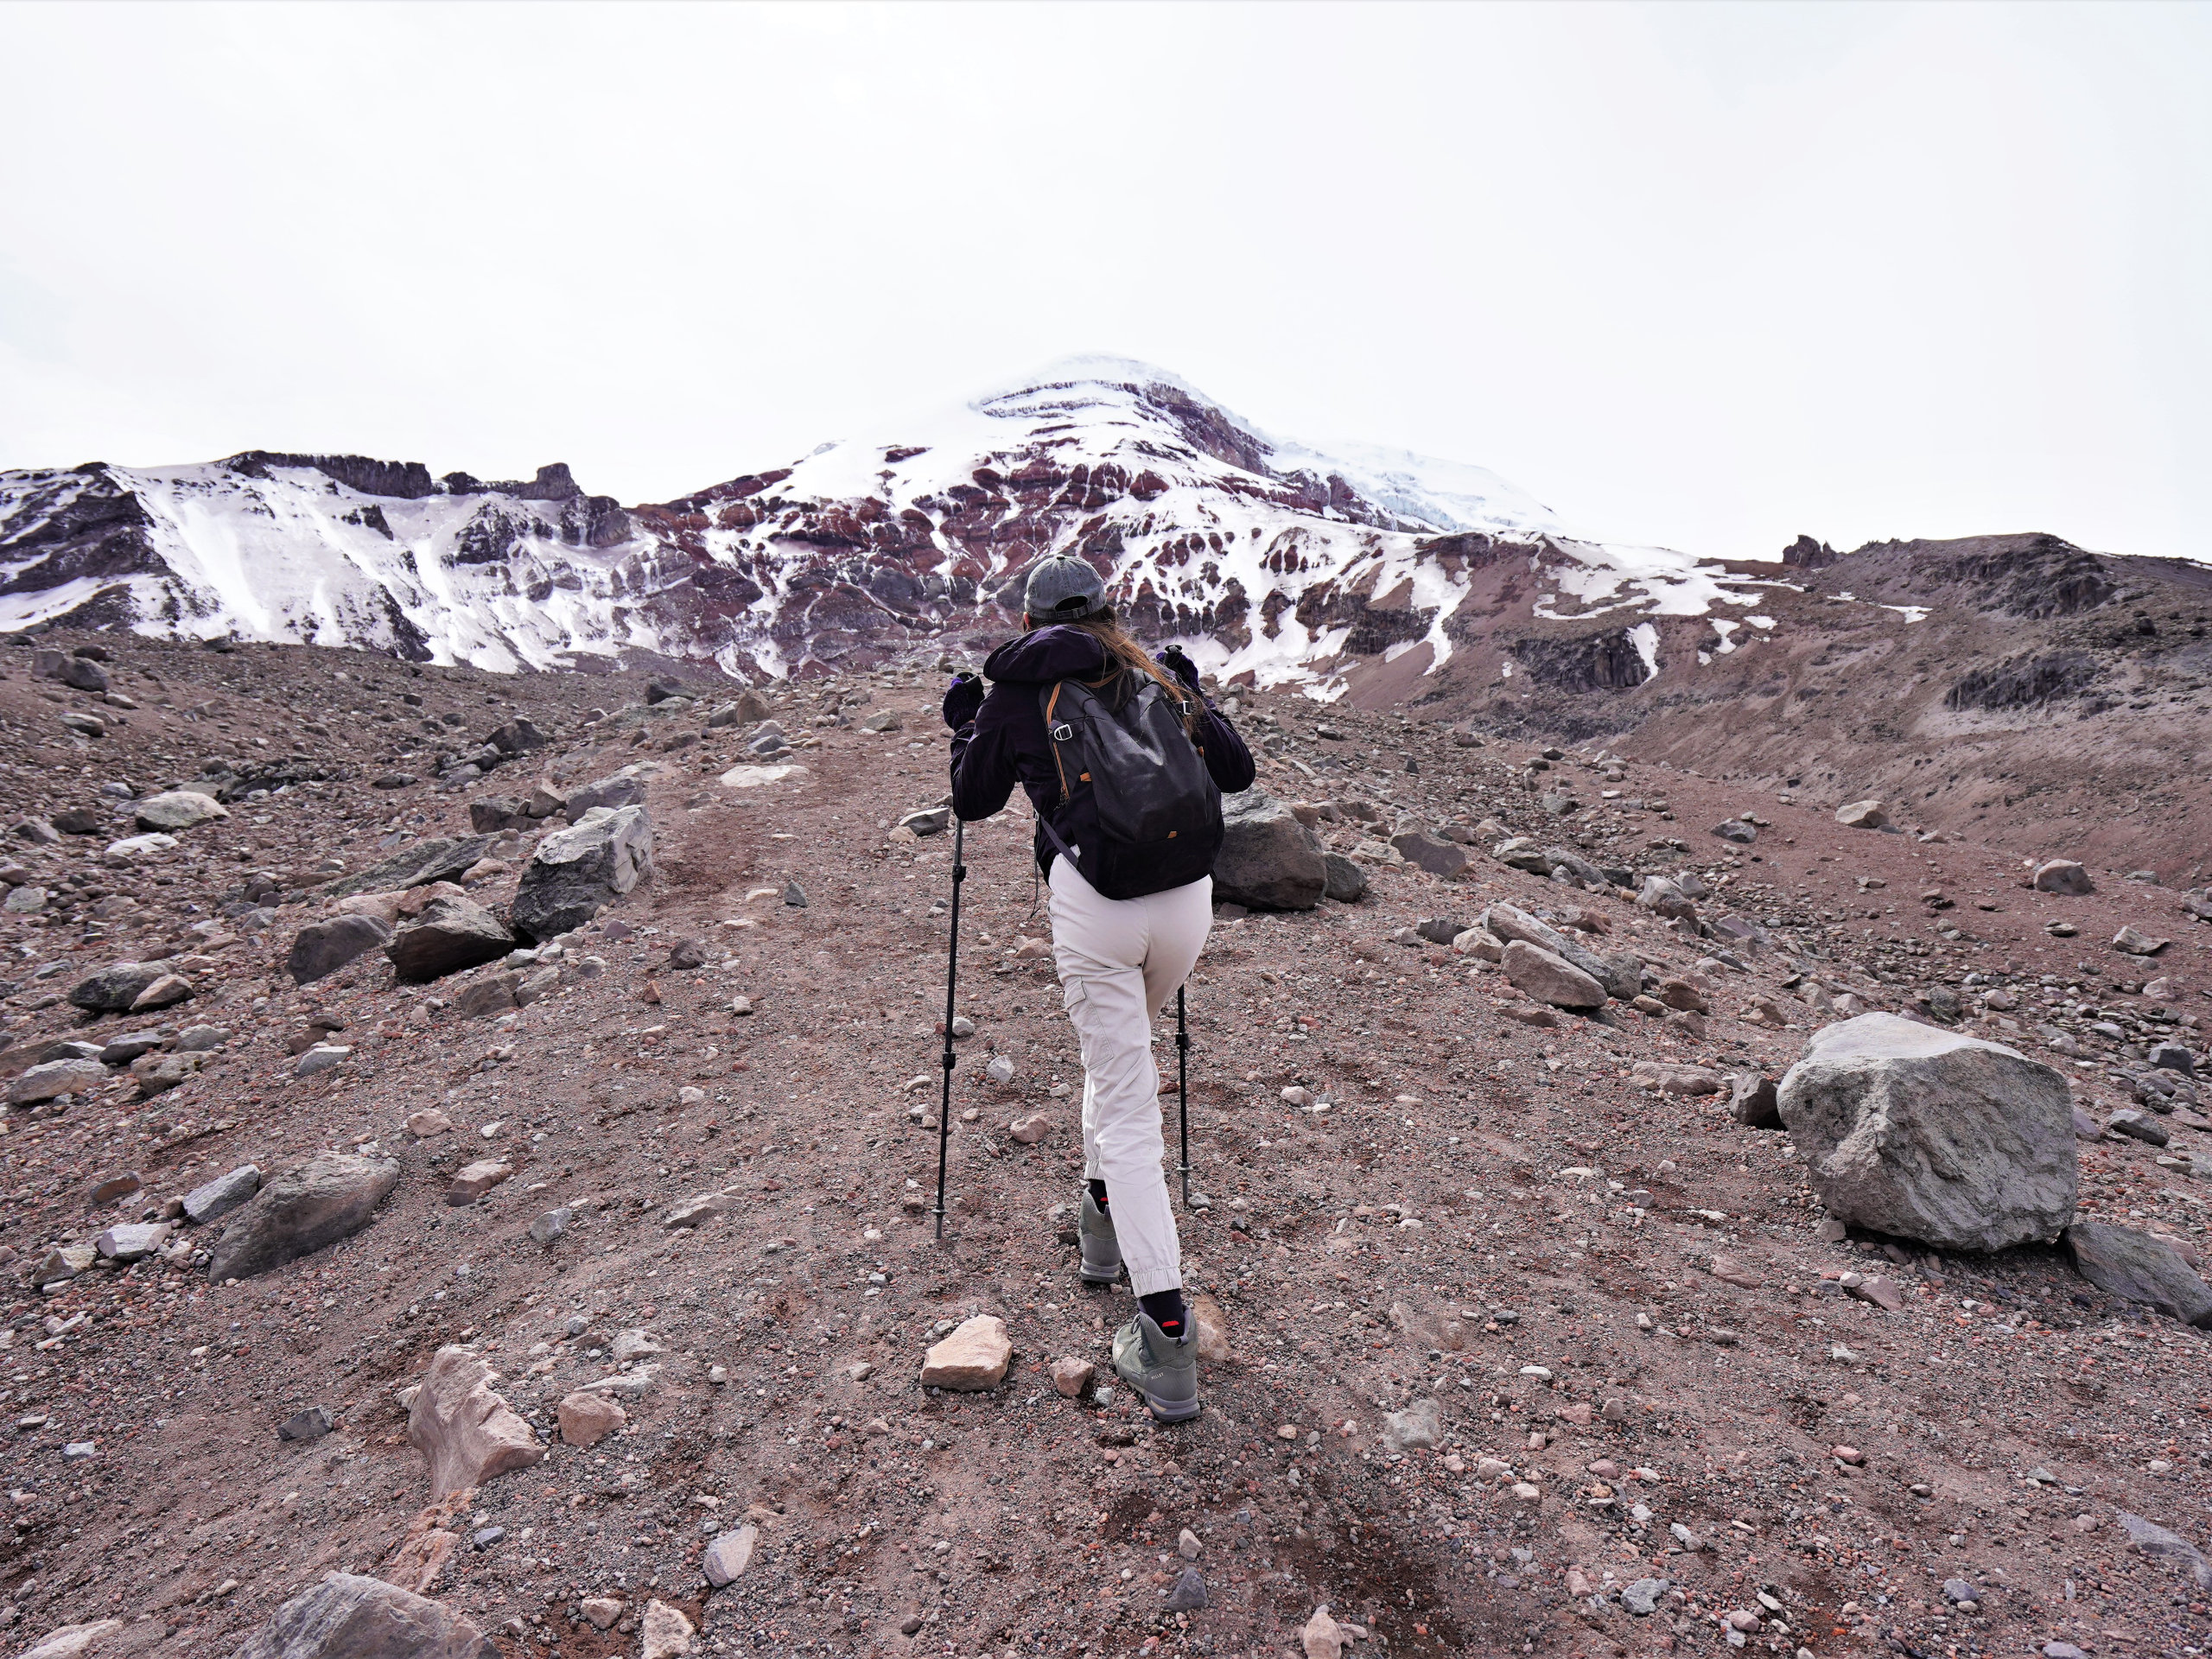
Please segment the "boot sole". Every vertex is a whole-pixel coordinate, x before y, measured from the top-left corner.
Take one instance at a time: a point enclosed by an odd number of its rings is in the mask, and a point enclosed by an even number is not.
[[[1105,1286],[1116,1283],[1122,1277],[1123,1270],[1118,1263],[1113,1269],[1105,1271],[1095,1270],[1086,1266],[1079,1269],[1079,1277],[1085,1285]]]
[[[1179,1423],[1196,1418],[1201,1412],[1201,1402],[1196,1399],[1177,1402],[1163,1402],[1147,1391],[1139,1388],[1138,1392],[1143,1396],[1149,1410],[1156,1421],[1165,1423]]]

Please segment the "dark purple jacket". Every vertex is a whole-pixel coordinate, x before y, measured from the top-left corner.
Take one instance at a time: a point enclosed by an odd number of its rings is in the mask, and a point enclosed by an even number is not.
[[[992,653],[982,671],[992,684],[974,721],[951,740],[950,769],[954,812],[970,823],[988,817],[1003,809],[1017,781],[1026,788],[1041,822],[1034,838],[1038,868],[1047,875],[1055,853],[1041,826],[1046,818],[1071,846],[1095,841],[1097,824],[1090,789],[1081,785],[1065,804],[1041,708],[1041,689],[1062,679],[1098,680],[1106,672],[1107,652],[1095,634],[1074,626],[1050,626],[1014,639]],[[1255,781],[1255,766],[1243,741],[1224,717],[1205,703],[1199,717],[1200,746],[1211,777],[1224,793],[1241,792]]]

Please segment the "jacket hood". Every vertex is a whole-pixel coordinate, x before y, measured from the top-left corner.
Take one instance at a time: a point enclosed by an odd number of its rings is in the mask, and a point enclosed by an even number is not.
[[[992,681],[1043,684],[1066,678],[1097,679],[1105,670],[1106,649],[1096,636],[1084,629],[1063,625],[1041,628],[997,648],[986,661],[982,672]]]

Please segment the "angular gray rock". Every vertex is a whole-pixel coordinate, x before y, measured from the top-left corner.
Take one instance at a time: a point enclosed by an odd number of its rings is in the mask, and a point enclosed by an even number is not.
[[[1351,858],[1332,851],[1325,851],[1323,856],[1325,873],[1325,896],[1338,902],[1355,903],[1366,893],[1370,881],[1365,871]]]
[[[1747,1128],[1777,1128],[1783,1127],[1777,1103],[1776,1082],[1758,1072],[1747,1071],[1734,1073],[1730,1079],[1731,1093],[1729,1106],[1732,1118]]]
[[[341,877],[318,890],[324,898],[336,898],[362,893],[388,893],[442,880],[455,881],[472,867],[488,856],[497,837],[489,834],[458,838],[432,838],[422,841],[353,874]]]
[[[1503,944],[1520,939],[1560,958],[1597,982],[1609,995],[1625,1001],[1634,998],[1641,989],[1641,962],[1627,952],[1602,957],[1555,928],[1512,905],[1493,903],[1478,918],[1477,925]]]
[[[71,988],[67,999],[72,1005],[94,1013],[126,1011],[149,986],[169,973],[163,964],[125,962],[113,964],[86,977]]]
[[[1554,861],[1549,853],[1533,838],[1515,836],[1501,842],[1492,849],[1491,856],[1511,868],[1541,875],[1549,875]]]
[[[1889,822],[1884,802],[1877,798],[1847,804],[1838,808],[1834,815],[1836,823],[1845,827],[1878,830],[1886,827]]]
[[[512,908],[515,927],[531,939],[546,940],[581,925],[652,874],[653,835],[648,810],[642,804],[613,809],[594,806],[569,828],[544,837],[523,872]]]
[[[1394,1446],[1401,1450],[1433,1448],[1440,1443],[1443,1430],[1440,1409],[1436,1399],[1425,1396],[1401,1410],[1384,1414],[1384,1438]]]
[[[108,1071],[97,1059],[64,1059],[29,1067],[11,1082],[6,1096],[10,1106],[41,1103],[66,1094],[75,1095],[99,1086],[107,1080]]]
[[[1416,830],[1401,832],[1391,836],[1389,842],[1408,863],[1434,875],[1448,879],[1459,874],[1471,861],[1471,855],[1463,845]]]
[[[431,899],[416,920],[395,932],[384,948],[399,979],[421,983],[497,959],[514,948],[514,937],[491,912],[465,898],[445,897]]]
[[[563,801],[562,812],[571,826],[594,808],[614,809],[643,804],[646,798],[646,785],[641,778],[616,774],[583,785],[571,791]]]
[[[313,1441],[329,1433],[335,1425],[333,1416],[327,1407],[315,1405],[294,1413],[280,1424],[277,1430],[279,1440],[286,1441]]]
[[[567,1234],[574,1212],[571,1206],[561,1206],[543,1214],[531,1223],[527,1234],[532,1241],[543,1246],[550,1246]]]
[[[2152,1558],[2171,1560],[2180,1564],[2190,1574],[2200,1590],[2212,1590],[2212,1564],[2197,1547],[2166,1528],[2126,1510],[2119,1510],[2116,1516],[2129,1536],[2130,1546],[2139,1554]]]
[[[288,957],[286,969],[298,986],[321,979],[369,951],[387,944],[394,930],[379,917],[350,912],[313,923],[302,928],[296,937]]]
[[[232,1214],[213,1249],[208,1271],[210,1280],[244,1279],[273,1269],[354,1233],[368,1224],[377,1205],[398,1181],[399,1165],[390,1160],[324,1153],[283,1170],[266,1181],[253,1198]]]
[[[1287,804],[1254,789],[1224,798],[1224,841],[1212,867],[1213,898],[1217,902],[1236,902],[1257,909],[1308,910],[1316,908],[1327,886],[1327,870],[1320,844],[1312,830],[1299,821]]]
[[[188,1192],[181,1201],[186,1216],[196,1224],[209,1224],[243,1205],[260,1190],[263,1174],[257,1166],[248,1163],[207,1182]]]
[[[1696,918],[1695,905],[1677,882],[1660,875],[1646,875],[1636,901],[1639,907],[1650,911],[1665,919]]]
[[[1173,1612],[1202,1610],[1209,1605],[1209,1598],[1202,1573],[1195,1567],[1184,1567],[1163,1603],[1164,1611]]]
[[[1661,1600],[1672,1587],[1672,1580],[1662,1578],[1644,1578],[1632,1582],[1620,1592],[1622,1605],[1630,1613],[1639,1618],[1649,1617],[1656,1611]]]
[[[2212,1289],[2170,1244],[2139,1230],[2101,1223],[2077,1222],[2065,1230],[2064,1240],[2077,1271],[2091,1283],[2110,1294],[2152,1306],[2170,1317],[2202,1328],[2212,1328]]]
[[[140,831],[175,832],[212,819],[229,817],[228,810],[212,796],[194,791],[181,790],[154,795],[135,804],[135,823]]]
[[[315,1586],[283,1604],[267,1624],[232,1653],[231,1659],[499,1659],[498,1649],[474,1624],[439,1603],[372,1578],[333,1572]]]
[[[1607,992],[1599,981],[1556,954],[1519,938],[1505,944],[1501,960],[1507,980],[1533,999],[1554,1007],[1577,1009],[1600,1007],[1607,1001]]]
[[[1986,1251],[2055,1237],[2073,1220],[2079,1172],[2068,1084],[2056,1070],[1999,1045],[1885,1014],[1869,1014],[1827,1027],[1813,1036],[1807,1054],[1785,1075],[1777,1096],[1780,1114],[1808,1163],[1810,1179],[1830,1214],[1853,1224],[1945,1249]]]
[[[1714,826],[1710,833],[1719,838],[1738,844],[1748,845],[1756,842],[1758,832],[1754,825],[1738,820],[1726,820]]]

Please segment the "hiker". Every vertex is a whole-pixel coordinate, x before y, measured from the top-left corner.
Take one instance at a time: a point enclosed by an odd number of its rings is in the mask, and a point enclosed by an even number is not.
[[[1017,781],[1027,789],[1038,817],[1034,855],[1049,887],[1055,962],[1085,1070],[1082,1122],[1086,1189],[1080,1205],[1081,1277],[1086,1284],[1109,1284],[1126,1268],[1140,1312],[1113,1339],[1115,1368],[1163,1422],[1198,1414],[1195,1332],[1182,1294],[1179,1243],[1166,1180],[1159,1080],[1152,1053],[1152,1017],[1173,1001],[1201,951],[1211,924],[1211,865],[1223,836],[1218,793],[1248,789],[1255,772],[1245,743],[1203,696],[1195,664],[1173,647],[1156,662],[1117,624],[1097,572],[1080,558],[1058,555],[1039,562],[1027,578],[1023,636],[995,650],[983,667],[991,686],[963,674],[945,695],[954,812],[969,822],[1001,810]]]

